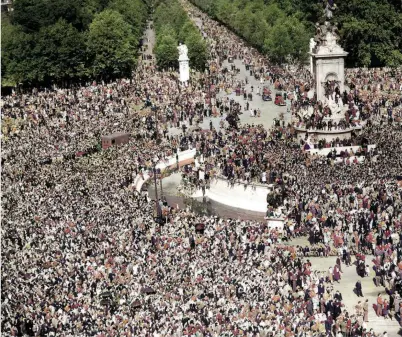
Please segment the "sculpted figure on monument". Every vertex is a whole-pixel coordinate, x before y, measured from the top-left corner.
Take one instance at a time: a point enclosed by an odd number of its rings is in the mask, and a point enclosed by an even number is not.
[[[331,27],[332,31],[331,29],[331,32],[334,36],[336,40],[336,42],[339,38],[339,33],[338,26],[337,22],[334,22]]]
[[[316,34],[314,38],[315,43],[316,41],[317,46],[322,45],[323,45],[323,41],[324,42],[327,30],[325,26],[326,25],[321,25],[318,23],[316,23]]]
[[[324,10],[324,14],[326,18],[326,20],[331,21],[331,20],[333,17],[333,13],[336,8],[336,5],[334,4],[334,0],[323,0]]]
[[[338,31],[336,23],[332,22],[333,16],[333,11],[337,8],[333,0],[323,0],[323,7],[324,7],[320,21],[316,23],[316,34],[314,39],[318,46],[322,45],[325,46],[332,46],[336,43],[339,38]]]
[[[188,49],[186,45],[180,43],[180,44],[177,48],[179,52],[179,60],[187,60],[188,58]]]

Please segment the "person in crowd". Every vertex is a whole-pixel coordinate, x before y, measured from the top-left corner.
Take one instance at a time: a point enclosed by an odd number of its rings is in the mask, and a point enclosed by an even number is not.
[[[355,287],[356,293],[357,296],[360,297],[364,297],[362,291],[362,287],[361,282],[359,279],[356,283]]]

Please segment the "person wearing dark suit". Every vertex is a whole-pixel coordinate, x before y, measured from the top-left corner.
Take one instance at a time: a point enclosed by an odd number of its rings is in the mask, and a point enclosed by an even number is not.
[[[357,296],[359,297],[363,297],[362,291],[362,287],[361,282],[359,279],[356,283],[355,287]]]
[[[341,293],[337,290],[334,296],[334,299],[338,300],[337,301],[341,302],[343,298],[342,297]]]

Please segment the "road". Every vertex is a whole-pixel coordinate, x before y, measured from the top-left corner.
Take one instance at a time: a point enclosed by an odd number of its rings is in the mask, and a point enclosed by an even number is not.
[[[373,308],[379,293],[383,294],[384,299],[389,297],[385,294],[385,287],[375,287],[373,280],[375,273],[371,268],[370,276],[362,278],[357,275],[355,266],[346,267],[343,263],[342,268],[343,272],[341,278],[340,283],[335,282],[333,286],[335,290],[339,290],[343,298],[343,303],[350,314],[355,314],[355,305],[360,301],[363,303],[367,298],[369,301],[369,314],[367,326],[368,330],[372,329],[377,333],[382,333],[387,330],[388,337],[402,335],[399,324],[395,320],[385,319],[382,317],[377,317]],[[308,258],[312,264],[314,270],[327,272],[330,266],[334,266],[336,262],[336,256],[332,257],[312,257]],[[304,236],[293,240],[288,244],[295,245],[307,246],[310,244]],[[358,279],[362,284],[363,298],[358,298],[353,290]],[[372,262],[373,256],[366,256],[366,260],[372,268]],[[354,261],[354,257],[352,257],[352,261]]]
[[[253,101],[249,102],[252,109],[261,109],[261,117],[252,117],[247,113],[240,114],[240,124],[261,124],[268,129],[272,126],[274,118],[278,117],[281,112],[286,112],[286,107],[280,107],[275,105],[272,101],[268,102],[263,101],[261,96],[259,96],[254,92],[253,97]],[[251,86],[253,86],[255,91],[257,91],[258,86],[261,86],[260,82],[250,75],[240,60],[233,60],[236,68],[240,69],[240,73],[236,77],[237,80],[243,80],[247,77],[250,82],[246,86],[247,93],[251,91]],[[145,53],[148,54],[153,55],[153,50],[155,43],[155,34],[154,30],[150,28],[153,22],[149,22],[144,35],[145,36],[147,45]],[[219,123],[221,119],[226,117],[225,113],[222,117],[218,117],[204,118],[204,121],[199,126],[204,129],[209,129],[210,120],[212,120],[213,125],[216,129],[220,128]],[[217,95],[222,98],[229,97],[244,106],[245,102],[242,96],[236,96],[235,93],[228,95],[223,91]],[[182,134],[182,129],[174,127],[169,129],[169,134],[172,135]],[[229,64],[226,60],[223,64],[224,67],[230,68]],[[275,90],[271,89],[273,92],[273,98],[275,95]],[[196,22],[197,25],[200,25],[200,22]],[[188,122],[184,123],[189,127]]]

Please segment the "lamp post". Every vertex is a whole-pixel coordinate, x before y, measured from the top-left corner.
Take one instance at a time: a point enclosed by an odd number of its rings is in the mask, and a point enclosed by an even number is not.
[[[151,109],[152,110],[154,111],[155,123],[155,130],[156,140],[157,142],[159,138],[158,127],[158,118],[157,113],[158,107],[154,104]]]
[[[162,179],[162,170],[159,177],[160,181],[159,179],[160,185],[161,197],[162,201],[164,196],[163,192]]]
[[[156,164],[157,164],[159,160],[158,157],[155,156],[153,160],[153,173],[154,179],[155,197],[155,216],[158,217],[158,193],[157,189],[156,172]]]

